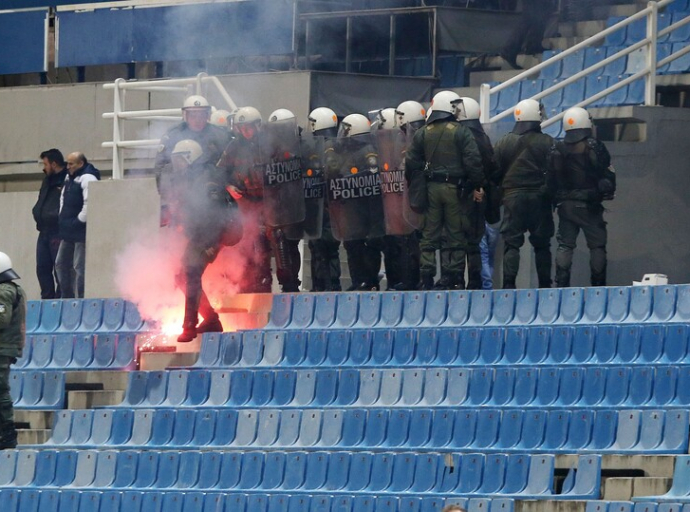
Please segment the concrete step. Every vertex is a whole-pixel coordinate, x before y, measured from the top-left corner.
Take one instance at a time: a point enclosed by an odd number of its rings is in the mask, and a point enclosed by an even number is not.
[[[645,3],[641,4],[636,4],[617,5],[609,6],[596,6],[593,10],[593,15],[596,19],[605,20],[611,17],[626,16],[624,17],[630,16],[638,12],[645,7]]]
[[[30,445],[43,444],[50,438],[51,434],[51,429],[18,429],[17,432],[17,440],[19,445]]]
[[[649,477],[610,477],[604,479],[602,486],[603,487],[602,496],[604,500],[617,501],[629,501],[632,497],[643,496],[655,496],[665,494],[670,488],[672,482],[672,478]]]
[[[561,37],[547,38],[543,40],[543,47],[552,50],[564,50],[568,49],[577,44],[587,39],[587,37],[576,36],[572,37]],[[596,44],[593,46],[597,46]]]
[[[19,409],[14,409],[14,422],[21,428],[25,428],[24,425],[31,429],[49,429],[53,426],[54,411],[25,410]]]
[[[198,352],[188,352],[180,353],[172,352],[168,353],[160,352],[145,352],[141,354],[140,363],[140,369],[146,371],[160,371],[169,368],[189,367],[195,363],[198,357]]]
[[[71,409],[90,409],[98,407],[107,407],[117,405],[121,403],[124,397],[124,390],[114,390],[100,391],[91,390],[87,391],[68,391],[67,396],[67,406]]]
[[[478,71],[470,73],[470,87],[479,87],[482,83],[497,82],[504,82],[524,72],[524,70],[503,70],[499,71]]]
[[[127,386],[129,372],[125,371],[102,371],[84,371],[66,372],[66,385],[68,388],[77,389],[81,386],[88,388],[96,387],[103,390],[124,390]]]
[[[656,455],[652,456],[644,455],[611,455],[607,454],[602,456],[602,471],[619,471],[623,472],[636,471],[644,471],[645,476],[661,478],[670,478],[673,476],[674,466],[676,457],[673,455]],[[577,466],[578,455],[557,455],[555,464],[556,468],[568,468]]]
[[[469,70],[471,72],[483,71],[488,70],[500,71],[504,70],[508,71],[512,71],[513,69],[501,56],[488,56],[477,60],[473,63],[475,68],[480,68],[476,71],[472,71],[472,64],[470,65]],[[530,55],[521,54],[517,56],[516,62],[524,69],[527,69],[541,62],[541,54]]]
[[[606,26],[606,19],[596,20],[573,22],[560,23],[558,27],[558,31],[561,37],[590,37],[604,30]]]

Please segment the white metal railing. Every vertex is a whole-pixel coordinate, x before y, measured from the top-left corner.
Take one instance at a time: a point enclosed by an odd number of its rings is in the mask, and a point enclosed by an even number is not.
[[[646,48],[646,64],[643,69],[574,105],[578,107],[585,107],[641,78],[645,78],[645,87],[644,104],[649,106],[656,105],[656,78],[658,69],[690,52],[689,45],[657,62],[657,40],[690,22],[690,16],[659,31],[657,25],[659,9],[676,1],[676,0],[649,1],[646,8],[585,40],[502,83],[492,87],[488,84],[482,84],[480,91],[481,121],[486,124],[499,121],[511,115],[513,111],[512,107],[493,116],[490,115],[491,95],[506,89],[544,69],[586,48],[625,27],[641,19],[647,19],[646,34],[645,38],[635,43],[544,90],[533,96],[532,99],[539,100],[566,87],[614,61],[642,48]],[[542,122],[542,127],[545,128],[561,120],[565,114],[562,112]]]
[[[107,112],[102,115],[103,119],[113,119],[113,136],[111,141],[103,142],[101,147],[112,148],[113,152],[113,179],[120,179],[124,178],[124,150],[128,149],[157,147],[161,139],[125,139],[125,121],[130,120],[159,121],[173,122],[182,120],[180,108],[141,110],[127,111],[125,102],[126,90],[135,90],[153,92],[177,92],[188,93],[191,86],[195,94],[203,94],[203,85],[209,84],[215,87],[231,111],[237,110],[237,106],[218,78],[214,76],[209,76],[205,73],[200,73],[196,77],[176,79],[148,80],[140,81],[127,81],[121,78],[112,83],[105,84],[103,88],[114,91],[113,112]]]

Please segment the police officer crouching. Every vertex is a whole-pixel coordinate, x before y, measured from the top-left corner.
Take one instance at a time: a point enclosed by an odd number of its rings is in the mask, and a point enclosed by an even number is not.
[[[472,192],[483,183],[483,172],[480,154],[476,143],[469,129],[458,123],[454,116],[452,102],[459,99],[458,95],[450,91],[442,91],[435,95],[432,101],[432,110],[425,127],[416,132],[406,156],[405,167],[411,196],[417,192],[413,190],[416,174],[423,173],[426,179],[427,199],[426,216],[421,238],[420,289],[434,289],[433,279],[436,273],[436,251],[440,249],[448,252],[448,259],[442,258],[442,279],[436,284],[437,288],[451,289],[461,285],[461,262],[465,260],[467,245],[465,230],[467,215],[472,203]],[[447,239],[447,247],[441,247],[441,237],[445,228]]]
[[[178,338],[178,342],[188,342],[193,340],[200,332],[222,332],[223,328],[218,315],[211,305],[202,288],[202,276],[207,266],[214,261],[223,245],[234,245],[241,239],[241,230],[236,205],[225,188],[222,173],[202,158],[202,147],[194,140],[183,140],[176,144],[171,154],[175,178],[172,211],[173,218],[182,228],[187,240],[187,244],[183,257],[183,273],[177,276],[178,285],[185,290],[185,312],[183,324],[183,331]],[[199,312],[205,320],[197,326]]]
[[[10,367],[22,354],[25,335],[26,299],[23,289],[13,281],[20,278],[12,268],[12,263],[9,257],[4,253],[0,252],[0,449],[6,449],[15,448],[17,444],[17,435],[14,423],[13,402],[10,393],[9,379]]]
[[[606,254],[607,230],[603,216],[604,208],[601,201],[613,199],[616,188],[616,175],[612,168],[609,152],[604,144],[593,137],[591,117],[585,109],[576,107],[566,110],[563,120],[565,135],[564,140],[556,142],[551,150],[549,176],[549,184],[558,211],[559,223],[557,235],[558,247],[556,257],[556,286],[561,287],[569,287],[573,254],[580,228],[584,233],[590,253],[591,286],[605,286],[607,261]]]

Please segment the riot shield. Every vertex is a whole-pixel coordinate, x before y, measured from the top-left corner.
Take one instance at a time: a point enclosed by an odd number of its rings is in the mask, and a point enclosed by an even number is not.
[[[325,152],[325,171],[330,219],[334,237],[341,241],[360,240],[385,236],[385,228],[381,190],[381,183],[377,155],[369,134],[357,136],[336,139]]]
[[[409,189],[407,181],[404,179],[403,196],[402,202],[404,206],[402,210],[403,217],[409,226],[416,230],[422,229],[424,220],[424,215],[413,211],[410,207],[409,194]],[[407,150],[411,145],[415,130],[411,130],[408,125],[408,130],[404,135],[406,143],[401,166],[404,176],[405,166],[405,158]]]
[[[304,192],[302,180],[302,166],[300,142],[297,124],[295,119],[291,119],[264,124],[264,150],[266,154],[266,164],[264,174],[264,213],[266,225],[270,227],[283,227],[295,225],[301,223],[305,217],[305,209]]]
[[[406,184],[404,174],[404,161],[407,144],[405,133],[399,130],[379,130],[375,134],[377,148],[379,157],[379,163],[382,186],[382,195],[385,218],[385,227],[387,235],[408,235],[421,225],[420,221],[414,217],[418,215],[411,211],[406,195]]]
[[[324,174],[323,162],[325,147],[325,138],[308,136],[302,139],[302,163],[305,209],[305,218],[302,224],[303,231],[302,236],[306,239],[317,239],[321,238],[323,224],[325,189],[326,184]]]

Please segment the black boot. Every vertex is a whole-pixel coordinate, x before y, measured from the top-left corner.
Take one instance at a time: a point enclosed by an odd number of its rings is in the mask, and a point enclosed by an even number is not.
[[[196,328],[196,333],[215,332],[223,332],[223,327],[218,315],[215,313],[204,319]]]
[[[516,277],[510,276],[504,276],[503,281],[503,289],[515,289],[516,287]]]
[[[433,276],[427,274],[423,274],[422,273],[420,282],[418,286],[419,290],[432,290],[434,289],[434,285]]]
[[[197,330],[195,325],[186,323],[183,325],[183,329],[182,333],[178,336],[177,341],[181,343],[185,343],[193,341],[197,335]]]

